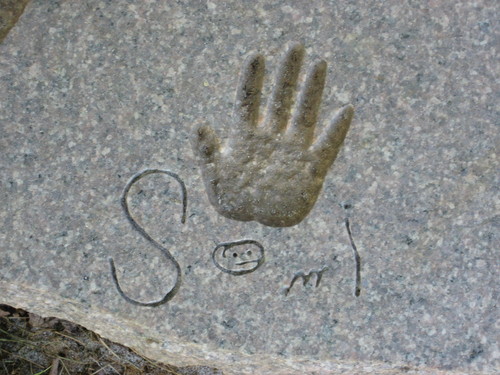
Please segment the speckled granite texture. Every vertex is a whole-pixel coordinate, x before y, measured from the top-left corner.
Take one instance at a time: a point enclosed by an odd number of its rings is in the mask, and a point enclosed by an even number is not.
[[[499,267],[499,162],[498,5],[496,1],[400,1],[370,2],[355,0],[347,2],[230,2],[33,1],[0,48],[0,202],[0,302],[75,321],[153,357],[174,364],[211,364],[231,374],[439,373],[494,373],[500,370],[498,293]],[[313,209],[304,222],[289,228],[270,228],[254,222],[239,222],[219,216],[209,203],[189,140],[196,124],[207,122],[221,135],[227,134],[239,72],[247,53],[258,51],[266,56],[264,100],[270,96],[273,74],[287,42],[300,41],[306,46],[306,64],[323,57],[329,64],[321,120],[326,123],[336,109],[349,102],[357,108],[351,129]],[[118,295],[110,275],[108,258],[113,256],[124,291],[141,302],[160,298],[173,284],[173,266],[129,225],[120,208],[120,193],[131,176],[146,168],[164,168],[179,174],[186,184],[188,195],[187,223],[182,224],[179,184],[164,176],[149,176],[132,188],[129,201],[132,213],[155,239],[174,254],[183,272],[180,290],[170,303],[154,308],[131,306]],[[258,241],[265,247],[265,263],[253,273],[237,276],[222,272],[212,264],[211,253],[218,243],[244,238]],[[354,262],[344,220],[350,219],[353,238],[362,258],[361,296],[354,298]],[[305,287],[299,281],[284,295],[295,273],[317,269],[328,266],[317,289],[314,276]]]

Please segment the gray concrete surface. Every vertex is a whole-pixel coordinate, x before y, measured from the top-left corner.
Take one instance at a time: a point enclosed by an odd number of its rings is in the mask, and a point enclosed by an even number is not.
[[[0,48],[0,166],[1,222],[0,302],[71,320],[153,357],[176,365],[207,364],[222,368],[227,374],[456,373],[494,373],[500,370],[498,294],[499,266],[499,160],[498,7],[494,1],[392,1],[378,2],[223,2],[33,1]],[[281,229],[222,217],[210,204],[190,142],[195,128],[202,123],[210,124],[223,139],[229,132],[239,74],[248,53],[261,52],[266,59],[263,101],[270,97],[274,73],[287,44],[298,40],[306,46],[306,65],[323,58],[329,65],[320,118],[323,127],[341,105],[352,103],[356,109],[351,128],[310,214],[296,226]],[[114,287],[107,258],[113,257],[124,293],[141,302],[160,299],[175,283],[175,265],[129,224],[119,203],[122,191],[130,177],[147,168],[164,168],[180,175],[187,188],[187,221],[181,224],[182,196],[177,182],[167,176],[149,175],[132,187],[128,200],[131,213],[157,243],[172,254],[183,272],[178,294],[165,304],[155,307],[134,306],[123,299]],[[252,272],[237,276],[217,269],[210,257],[217,244],[244,239],[256,240],[264,247],[265,262]],[[360,297],[354,297],[355,270],[352,248],[344,222],[347,217],[362,260]],[[327,268],[317,288],[314,274],[305,286],[300,279],[290,288],[294,274]]]

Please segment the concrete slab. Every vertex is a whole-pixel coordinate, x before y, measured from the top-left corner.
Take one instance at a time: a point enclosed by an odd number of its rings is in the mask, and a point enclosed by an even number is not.
[[[499,220],[497,30],[498,10],[494,1],[474,2],[299,2],[154,2],[32,2],[0,49],[1,196],[0,231],[0,302],[71,320],[154,358],[177,365],[208,364],[223,369],[227,374],[456,373],[496,373],[500,368],[498,341]],[[269,102],[281,56],[290,42],[301,42],[306,48],[304,69],[321,58],[329,64],[318,128],[324,128],[338,108],[351,102],[355,108],[354,120],[335,162],[327,173],[316,203],[301,222],[291,227],[274,227],[228,218],[210,202],[191,143],[197,125],[209,124],[223,141],[234,131],[231,120],[240,71],[248,54],[261,52],[266,62],[262,101]],[[123,190],[134,175],[150,168],[175,172],[185,185],[187,194],[186,219],[184,224],[182,185],[171,174],[149,174],[130,186],[127,202],[131,217],[126,218],[121,201]],[[153,308],[130,304],[118,293],[107,262],[113,257],[117,276],[125,296],[140,302],[158,301],[176,285],[167,302]],[[355,296],[356,279],[353,242],[361,258],[360,296]],[[287,161],[274,171],[286,186]],[[182,274],[176,284],[176,262]],[[133,217],[145,232],[130,224]],[[240,240],[255,241],[230,246]]]

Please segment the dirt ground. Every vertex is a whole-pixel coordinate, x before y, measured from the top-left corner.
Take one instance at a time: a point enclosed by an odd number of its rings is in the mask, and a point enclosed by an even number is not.
[[[141,374],[162,375],[223,375],[221,371],[207,367],[192,366],[179,368],[155,362],[141,356],[130,349],[100,337],[95,333],[71,322],[54,318],[44,318],[28,312],[5,305],[0,305],[0,374],[4,375],[70,375],[117,375],[137,375]]]

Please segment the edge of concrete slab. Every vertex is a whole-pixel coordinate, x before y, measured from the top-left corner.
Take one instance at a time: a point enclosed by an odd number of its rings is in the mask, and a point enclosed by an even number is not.
[[[102,308],[55,296],[48,291],[33,288],[26,285],[0,282],[1,303],[24,309],[42,316],[63,319],[77,323],[107,339],[132,348],[140,354],[157,361],[175,366],[208,365],[222,370],[227,375],[234,374],[289,375],[309,373],[324,374],[388,374],[432,374],[441,375],[490,374],[486,372],[476,372],[455,370],[449,371],[430,368],[417,368],[404,365],[376,362],[332,361],[315,361],[301,357],[280,358],[271,356],[251,355],[223,350],[214,351],[201,344],[185,343],[175,337],[164,338],[159,336],[154,330],[136,324],[129,320],[118,318]]]

